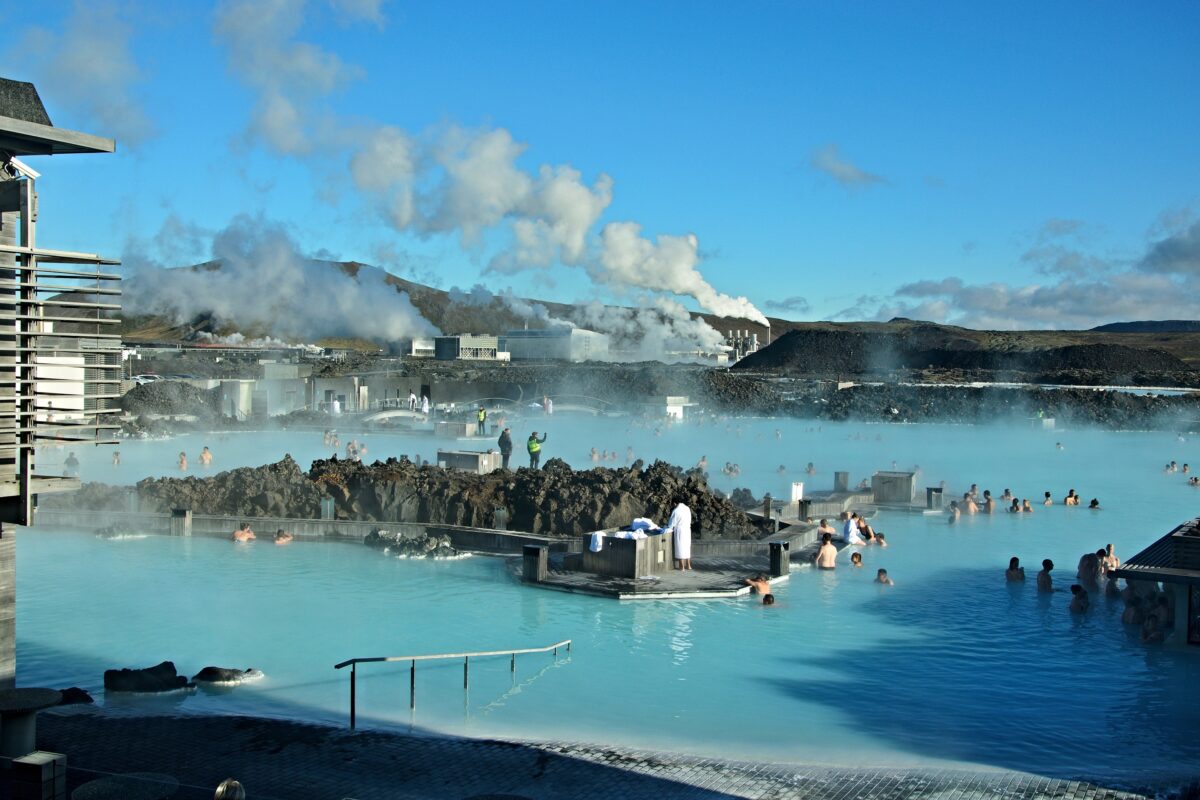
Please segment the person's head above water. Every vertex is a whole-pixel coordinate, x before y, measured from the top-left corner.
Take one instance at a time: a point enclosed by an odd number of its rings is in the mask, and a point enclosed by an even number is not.
[[[1019,568],[1019,558],[1014,556],[1010,558],[1009,569],[1015,569]]]
[[[828,533],[824,533],[822,536],[822,544],[830,544],[832,541],[832,534]]]
[[[1099,508],[1100,506],[1099,502],[1097,498],[1093,498],[1089,504],[1089,508]]]
[[[1070,591],[1073,595],[1086,594],[1086,593],[1082,586],[1078,584],[1074,584],[1070,586]]]
[[[1042,562],[1042,566],[1044,570],[1049,571],[1053,569],[1054,567],[1052,560],[1048,559],[1044,559]]]
[[[859,552],[854,552],[851,556],[851,562],[857,565],[861,565],[862,559],[862,554]]]
[[[774,594],[767,594],[763,595],[762,604],[765,605],[773,605],[775,602]]]

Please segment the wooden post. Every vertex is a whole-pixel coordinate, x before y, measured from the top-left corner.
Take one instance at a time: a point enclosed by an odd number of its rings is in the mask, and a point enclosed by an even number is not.
[[[523,545],[523,581],[531,583],[538,583],[544,581],[548,576],[548,547],[537,545]]]

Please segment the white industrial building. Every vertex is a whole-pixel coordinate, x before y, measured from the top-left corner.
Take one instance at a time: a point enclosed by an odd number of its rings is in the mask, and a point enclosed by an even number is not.
[[[509,331],[502,335],[503,348],[509,352],[512,360],[558,360],[576,362],[609,360],[609,337],[602,333],[576,328],[558,328],[556,329],[520,330]]]

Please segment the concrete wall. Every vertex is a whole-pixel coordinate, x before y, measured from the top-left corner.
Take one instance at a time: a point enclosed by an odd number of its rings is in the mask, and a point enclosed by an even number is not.
[[[565,551],[567,540],[490,529],[428,523],[378,522],[272,518],[246,518],[222,515],[192,515],[192,535],[228,538],[242,522],[250,522],[256,534],[265,539],[279,529],[289,530],[298,540],[340,540],[360,542],[372,531],[379,529],[399,532],[406,537],[418,537],[426,534],[449,536],[453,545],[459,549],[496,554],[520,554],[525,543],[547,546],[556,551]],[[35,524],[46,527],[92,530],[109,526],[125,531],[167,535],[171,529],[171,514],[147,513],[72,511],[43,509],[38,512]],[[6,529],[5,537],[11,536]]]

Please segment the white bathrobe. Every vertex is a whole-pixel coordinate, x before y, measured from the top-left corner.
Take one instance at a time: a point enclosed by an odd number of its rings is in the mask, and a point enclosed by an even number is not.
[[[690,508],[681,502],[673,511],[665,528],[670,531],[673,537],[674,558],[681,560],[691,559],[691,532],[692,514]]]

